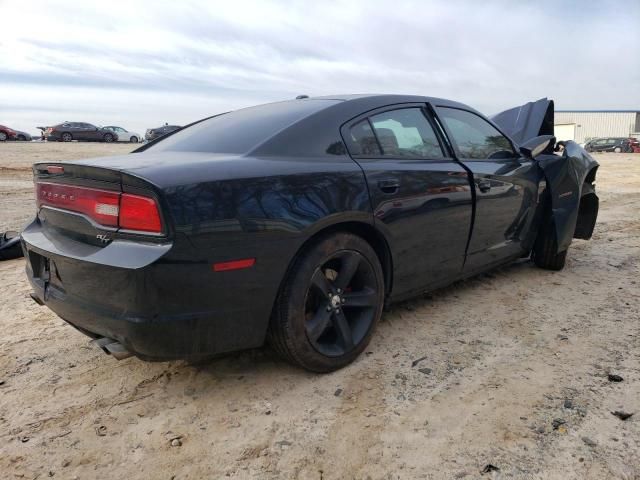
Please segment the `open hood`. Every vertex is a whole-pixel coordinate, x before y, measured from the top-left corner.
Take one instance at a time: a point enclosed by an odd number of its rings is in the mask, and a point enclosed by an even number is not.
[[[495,123],[513,140],[518,144],[521,145],[528,140],[541,135],[554,135],[554,101],[546,98],[543,98],[534,102],[530,102],[523,105],[506,110],[491,117],[491,120]]]

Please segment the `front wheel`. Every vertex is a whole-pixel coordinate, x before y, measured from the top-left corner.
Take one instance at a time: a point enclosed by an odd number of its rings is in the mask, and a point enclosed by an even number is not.
[[[138,143],[138,138],[136,136],[132,136],[130,139],[130,143]]]
[[[536,266],[544,269],[558,271],[564,268],[566,260],[567,250],[561,252],[557,252],[557,238],[555,225],[552,217],[549,212],[545,217],[538,233],[532,253],[532,258]]]
[[[0,142],[2,142],[6,141],[8,137],[6,133],[4,132],[0,132]]]
[[[621,153],[622,151],[623,150],[619,147],[615,147],[614,150],[615,153]]]
[[[380,262],[372,247],[363,239],[350,233],[336,233],[322,238],[304,251],[295,262],[286,279],[276,302],[269,329],[269,342],[278,353],[289,361],[313,372],[329,372],[347,366],[365,349],[382,312],[384,296],[384,281]]]

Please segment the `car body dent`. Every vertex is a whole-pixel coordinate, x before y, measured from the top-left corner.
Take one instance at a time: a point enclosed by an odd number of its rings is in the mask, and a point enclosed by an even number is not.
[[[557,238],[558,252],[566,250],[574,237],[580,204],[583,194],[584,181],[591,171],[594,175],[599,165],[586,150],[574,141],[560,142],[564,148],[561,155],[553,154],[549,149],[535,159],[543,172],[546,180]],[[517,144],[521,144],[535,137],[543,135],[553,135],[554,115],[554,104],[552,100],[544,98],[505,111],[493,116],[492,120],[504,130]]]

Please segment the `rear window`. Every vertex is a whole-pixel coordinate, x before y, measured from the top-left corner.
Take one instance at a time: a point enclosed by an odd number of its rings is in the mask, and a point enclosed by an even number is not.
[[[248,152],[283,129],[316,112],[340,101],[334,100],[300,100],[268,104],[243,109],[231,112],[203,121],[174,134],[149,147],[148,151],[183,151],[242,154]]]

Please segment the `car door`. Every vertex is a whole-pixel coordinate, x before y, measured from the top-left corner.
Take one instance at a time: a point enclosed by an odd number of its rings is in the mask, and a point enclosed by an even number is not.
[[[446,283],[460,274],[471,224],[472,200],[469,178],[464,168],[452,156],[435,129],[426,104],[405,104],[382,108],[352,120],[343,126],[342,134],[353,158],[361,167],[366,177],[376,226],[384,232],[393,253],[394,281],[393,288],[396,296]]]
[[[521,255],[529,248],[532,241],[532,225],[538,202],[538,186],[542,173],[533,160],[522,157],[508,138],[486,119],[472,111],[440,105],[435,111],[453,145],[457,158],[469,169],[473,176],[475,204],[473,226],[464,268],[465,273],[472,273]]]
[[[609,140],[607,139],[602,139],[597,141],[596,144],[596,151],[598,152],[602,152],[606,151],[609,146]]]
[[[90,136],[90,128],[89,124],[79,122],[75,124],[76,126],[75,130],[74,137],[75,138],[82,141],[86,141],[91,139]]]
[[[126,130],[125,130],[121,127],[113,127],[114,134],[115,133],[118,137],[118,141],[127,141],[129,140],[129,136]]]

